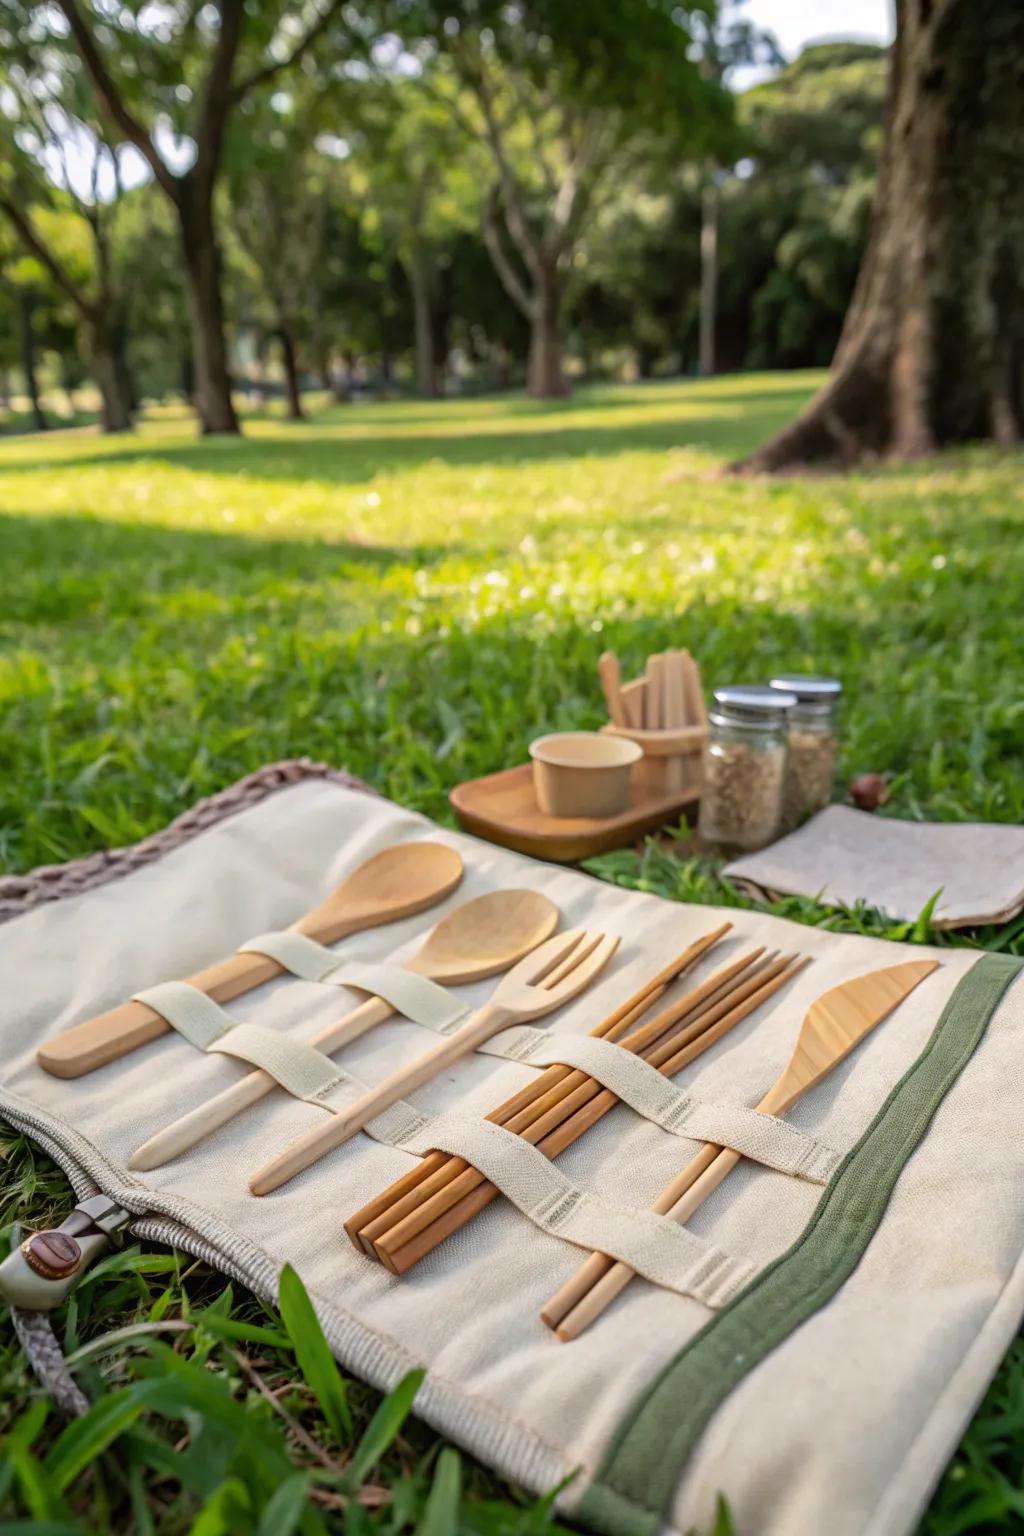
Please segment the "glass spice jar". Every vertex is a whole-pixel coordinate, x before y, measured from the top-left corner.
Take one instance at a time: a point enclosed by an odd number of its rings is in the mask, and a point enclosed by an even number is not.
[[[798,703],[795,696],[773,688],[751,685],[738,685],[715,689],[703,764],[703,782],[697,832],[705,848],[725,855],[761,849],[780,834],[787,765],[787,714]]]
[[[836,678],[788,674],[772,678],[770,686],[774,690],[796,698],[796,705],[788,712],[789,754],[783,810],[783,831],[791,831],[807,818],[826,807],[832,799],[838,761],[838,740],[837,719],[842,686]]]

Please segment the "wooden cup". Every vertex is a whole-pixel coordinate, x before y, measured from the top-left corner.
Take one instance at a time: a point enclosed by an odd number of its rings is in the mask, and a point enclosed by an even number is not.
[[[542,813],[561,818],[609,818],[622,812],[628,807],[631,769],[643,756],[642,746],[623,737],[587,732],[567,732],[544,736],[534,741],[529,749],[533,764],[534,789]]]
[[[634,781],[648,793],[659,795],[679,792],[698,787],[701,781],[703,748],[707,737],[706,727],[699,725],[654,730],[625,728],[610,723],[602,727],[602,734],[608,739],[628,741],[640,748],[644,758],[634,770]]]

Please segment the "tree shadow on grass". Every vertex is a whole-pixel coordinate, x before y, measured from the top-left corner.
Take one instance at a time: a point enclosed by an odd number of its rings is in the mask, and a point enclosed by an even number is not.
[[[727,459],[751,449],[791,418],[808,391],[767,395],[757,411],[743,410],[737,399],[724,399],[709,414],[611,425],[549,426],[550,412],[536,419],[536,429],[478,430],[472,421],[455,433],[406,432],[407,421],[396,416],[393,431],[362,431],[331,436],[330,425],[297,427],[272,439],[254,436],[237,439],[209,438],[163,446],[158,438],[120,444],[111,451],[0,464],[0,475],[21,475],[40,469],[48,472],[147,463],[203,474],[286,480],[298,483],[361,484],[384,472],[410,470],[432,462],[454,468],[489,465],[497,467],[614,456],[634,452],[668,452],[689,448]]]
[[[300,539],[286,539],[233,531],[191,530],[96,519],[92,517],[25,515],[17,512],[0,514],[0,624],[16,622],[57,622],[108,608],[133,610],[154,600],[189,594],[256,595],[266,586],[295,589],[350,577],[368,583],[396,567],[415,568],[433,565],[458,553],[459,546],[438,544],[397,547],[333,538],[330,530]]]

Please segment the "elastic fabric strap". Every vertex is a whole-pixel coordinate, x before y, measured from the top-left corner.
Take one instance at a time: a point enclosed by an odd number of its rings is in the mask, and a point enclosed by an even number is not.
[[[441,1034],[449,1034],[467,1015],[470,1010],[446,989],[429,979],[402,966],[384,962],[362,962],[354,959],[344,960],[333,950],[292,929],[261,934],[239,946],[240,952],[265,954],[298,979],[340,987],[350,987],[384,999],[405,1018]]]
[[[517,1025],[480,1047],[483,1052],[537,1066],[560,1064],[583,1071],[646,1119],[677,1136],[730,1148],[766,1167],[816,1183],[826,1184],[841,1160],[841,1154],[829,1144],[806,1134],[779,1117],[762,1114],[751,1107],[710,1102],[680,1089],[646,1061],[613,1042],[596,1037],[559,1034]]]
[[[206,1052],[224,1034],[235,1027],[235,1022],[220,1006],[204,993],[185,982],[173,981],[160,984],[134,994],[133,1000],[143,1003],[161,1016],[167,1024],[196,1048]]]
[[[249,1023],[235,1025],[210,1045],[209,1052],[228,1055],[244,1061],[265,1071],[292,1096],[310,1102],[321,1102],[336,1086],[353,1081],[329,1057],[306,1043],[263,1026]]]
[[[753,1266],[730,1255],[706,1239],[652,1210],[621,1207],[579,1188],[530,1143],[492,1122],[442,1114],[403,1140],[403,1148],[421,1155],[436,1149],[464,1159],[485,1176],[517,1209],[542,1231],[587,1250],[599,1251],[624,1262],[651,1282],[677,1293],[690,1296],[712,1309],[723,1306],[755,1275]]]

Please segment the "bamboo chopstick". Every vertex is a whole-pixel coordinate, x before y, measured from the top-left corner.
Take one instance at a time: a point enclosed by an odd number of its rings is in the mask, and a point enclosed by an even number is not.
[[[434,1163],[429,1176],[419,1181],[402,1180],[373,1205],[371,1222],[367,1222],[368,1210],[358,1213],[347,1226],[350,1236],[372,1243],[377,1257],[400,1274],[493,1199],[498,1192],[478,1171],[457,1158],[449,1158],[443,1167]],[[760,949],[734,962],[623,1041],[623,1047],[641,1055],[661,1071],[676,1070],[711,1045],[725,1031],[720,1022],[729,1013],[739,1022],[741,1004],[784,964],[771,957],[750,969],[761,954]],[[491,1116],[554,1157],[619,1102],[616,1096],[584,1073],[565,1069],[565,1078],[515,1118],[508,1113],[512,1101]]]
[[[540,1317],[564,1342],[573,1339],[598,1316],[628,1284],[635,1272],[627,1265],[600,1253],[593,1253],[576,1273],[545,1305]],[[722,1149],[708,1143],[661,1192],[651,1208],[661,1215],[676,1215],[674,1208],[688,1190],[711,1169]],[[808,957],[787,956],[784,964],[759,992],[752,995],[745,1006],[746,1013],[758,1006],[808,964]],[[702,1188],[700,1200],[679,1211],[678,1219],[683,1220],[708,1196],[730,1169],[724,1167],[720,1179],[710,1178]]]
[[[667,984],[691,967],[731,929],[732,924],[728,921],[692,943],[648,981],[591,1032],[595,1037],[615,1039],[659,997]],[[355,1213],[345,1224],[345,1230],[356,1248],[365,1251],[359,1233],[399,1200],[438,1171],[450,1159],[446,1153],[435,1152],[424,1158],[418,1166]],[[494,1110],[487,1118],[502,1124],[570,1075],[574,1069],[553,1065],[517,1094]]]

